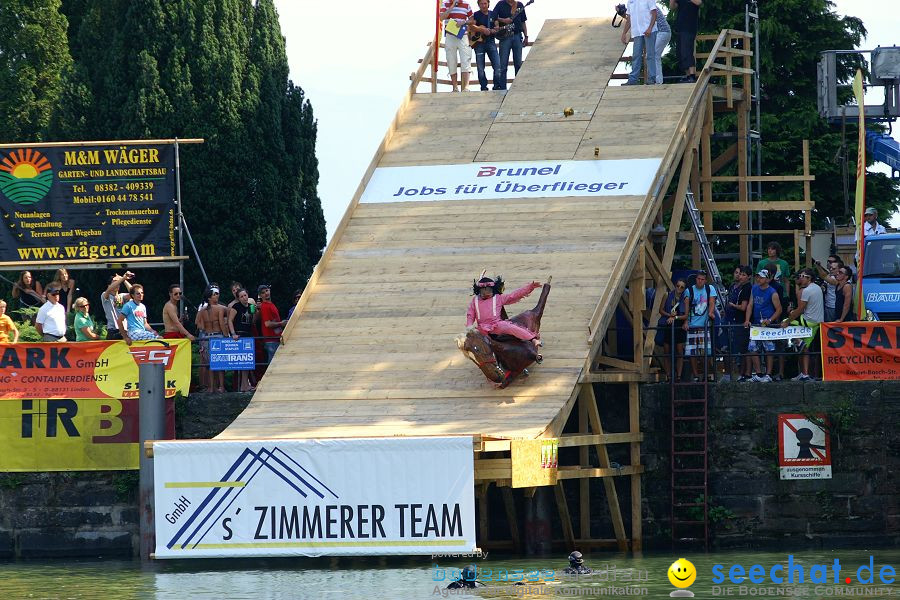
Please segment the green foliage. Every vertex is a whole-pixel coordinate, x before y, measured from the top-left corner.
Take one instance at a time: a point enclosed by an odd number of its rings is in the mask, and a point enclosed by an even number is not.
[[[22,486],[26,480],[26,476],[21,473],[0,473],[0,489],[7,490],[14,490]]]
[[[715,505],[710,498],[707,507],[707,516],[710,524],[724,523],[726,529],[730,529],[731,525],[730,521],[736,519],[736,515],[730,510],[724,507]],[[703,506],[697,506],[688,508],[687,514],[691,520],[703,520]],[[703,503],[704,497],[702,494],[694,499],[693,503]]]
[[[114,485],[116,492],[116,497],[119,502],[134,502],[137,498],[140,481],[140,473],[136,470],[124,471],[117,474],[114,479]]]
[[[0,4],[0,142],[22,142],[42,139],[62,90],[62,74],[72,65],[66,41],[67,20],[59,11],[61,0],[3,0]]]
[[[219,0],[104,0],[45,0],[37,2],[61,24],[63,57],[53,61],[53,109],[40,119],[24,114],[18,118],[30,128],[18,137],[30,140],[43,136],[58,140],[169,138],[205,138],[205,144],[181,146],[181,186],[184,212],[208,275],[223,286],[235,278],[252,289],[260,282],[272,283],[276,301],[284,301],[304,286],[325,245],[325,223],[317,192],[318,174],[315,154],[316,126],[313,111],[301,88],[289,80],[284,42],[273,1]],[[149,289],[148,299],[170,283],[171,273],[144,273],[139,278]],[[4,37],[0,42],[0,118],[6,115],[8,85],[2,78],[10,69],[3,70]],[[24,0],[15,0],[0,7],[0,37],[9,27],[2,15],[23,14]],[[79,283],[96,294],[105,286],[103,277],[80,273]],[[186,281],[202,281],[196,261],[187,263]],[[189,299],[200,299],[196,284],[185,286]],[[0,123],[0,140],[9,141],[15,136],[4,134]]]
[[[845,217],[845,207],[841,163],[834,158],[843,152],[849,159],[849,206],[852,213],[854,199],[857,128],[854,123],[848,123],[845,134],[847,143],[842,152],[842,134],[840,126],[832,126],[817,115],[817,63],[823,50],[849,50],[858,47],[867,32],[861,20],[852,16],[841,17],[834,12],[834,4],[827,0],[770,0],[759,3],[760,23],[760,38],[762,175],[802,174],[801,143],[804,138],[810,140],[810,169],[816,179],[810,186],[815,205],[814,224],[821,227],[824,217]],[[700,11],[700,32],[716,33],[725,28],[744,30],[746,0],[721,0],[717,2],[705,2]],[[867,178],[867,203],[876,206],[882,215],[892,215],[900,202],[900,186],[882,174],[868,173]],[[802,228],[802,213],[763,213],[763,227],[770,229]],[[766,183],[763,188],[764,199],[799,199],[803,190],[798,183]],[[848,85],[860,61],[859,55],[845,55],[838,61],[840,82]],[[715,229],[735,229],[737,222],[736,215],[717,215]],[[713,156],[723,152],[734,140],[714,140]],[[737,129],[724,118],[720,127],[717,116],[717,131]],[[716,191],[731,192],[735,187],[716,186]],[[718,173],[722,175],[734,174],[735,165]],[[849,88],[841,90],[842,101],[849,99]],[[736,246],[736,239],[721,241]]]
[[[19,331],[19,342],[42,342],[42,336],[32,324],[32,319],[37,313],[39,309],[38,307],[20,309],[17,313],[22,316],[22,322],[17,321],[16,326]]]

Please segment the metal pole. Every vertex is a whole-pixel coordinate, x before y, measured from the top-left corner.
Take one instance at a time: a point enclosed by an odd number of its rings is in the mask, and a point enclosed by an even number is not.
[[[165,435],[165,373],[163,364],[140,364],[139,369],[139,415],[140,493],[139,503],[140,519],[140,555],[142,560],[149,560],[155,549],[155,536],[154,483],[152,459],[147,457],[144,448],[145,441],[163,439]]]
[[[178,216],[178,255],[183,257],[183,217],[181,205],[180,172],[180,162],[179,145],[177,137],[174,144],[175,160],[176,194],[176,208]],[[183,261],[179,261],[179,287],[184,293],[184,266]],[[184,308],[184,295],[183,293],[178,305],[179,317],[183,314]]]
[[[204,268],[200,257],[185,219],[183,215],[181,215],[181,224],[187,236],[196,258],[203,277],[207,287],[209,284],[209,279],[206,273]],[[184,291],[184,288],[181,289]]]

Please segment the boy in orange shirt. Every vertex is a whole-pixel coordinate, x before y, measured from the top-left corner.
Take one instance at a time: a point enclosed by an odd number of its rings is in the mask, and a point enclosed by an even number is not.
[[[19,332],[15,324],[9,316],[5,314],[7,306],[7,304],[4,300],[0,300],[0,343],[18,343]],[[9,335],[11,331],[13,335],[13,338],[11,342]]]

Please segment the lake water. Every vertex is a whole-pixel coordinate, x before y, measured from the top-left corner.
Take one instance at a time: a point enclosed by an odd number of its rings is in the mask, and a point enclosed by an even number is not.
[[[337,599],[518,598],[618,598],[636,596],[663,598],[676,589],[668,581],[667,570],[678,555],[648,553],[638,557],[599,553],[584,558],[599,574],[574,578],[560,574],[566,563],[565,558],[520,558],[489,554],[483,559],[438,558],[424,557],[388,559],[359,558],[317,559],[159,561],[144,565],[137,561],[28,561],[0,563],[0,599],[151,599],[155,600],[208,599]],[[696,598],[757,597],[852,598],[900,597],[900,584],[882,584],[878,576],[895,577],[890,571],[900,572],[900,549],[877,549],[793,553],[794,577],[803,569],[804,583],[773,583],[768,574],[774,565],[776,577],[787,576],[776,566],[788,567],[788,553],[735,552],[685,555],[697,569],[697,579],[690,587]],[[445,590],[453,569],[460,569],[472,561],[479,567],[479,579],[487,580],[487,587],[474,590]],[[734,565],[740,565],[748,573],[752,565],[760,565],[765,574],[765,583],[730,583],[727,576]],[[515,586],[511,579],[535,578],[535,572],[551,579],[550,584]],[[857,570],[865,564],[861,576],[866,580],[871,555],[874,566],[874,582],[866,585],[857,582]],[[835,559],[840,564],[840,585],[833,584]],[[712,581],[718,564],[725,580],[717,584]],[[828,583],[813,583],[809,578],[826,576]],[[845,584],[845,577],[851,577],[851,585]]]

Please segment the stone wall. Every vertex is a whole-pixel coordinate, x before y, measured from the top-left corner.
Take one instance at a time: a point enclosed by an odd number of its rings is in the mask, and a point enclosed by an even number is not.
[[[887,546],[900,544],[900,382],[784,382],[761,384],[728,383],[715,385],[709,405],[710,450],[709,499],[711,507],[713,545],[717,548],[748,548],[785,549]],[[665,545],[669,537],[669,468],[670,392],[668,385],[647,385],[642,388],[642,429],[645,433],[643,462],[649,467],[644,479],[644,533],[650,544]],[[779,479],[777,417],[778,413],[827,414],[833,430],[831,438],[833,479],[783,481]]]
[[[82,472],[17,473],[0,473],[0,558],[30,558],[82,556],[86,557],[133,556],[139,547],[138,504],[138,471],[86,471]],[[202,439],[212,437],[225,429],[248,404],[251,394],[205,394],[176,400],[176,431],[178,439]]]

